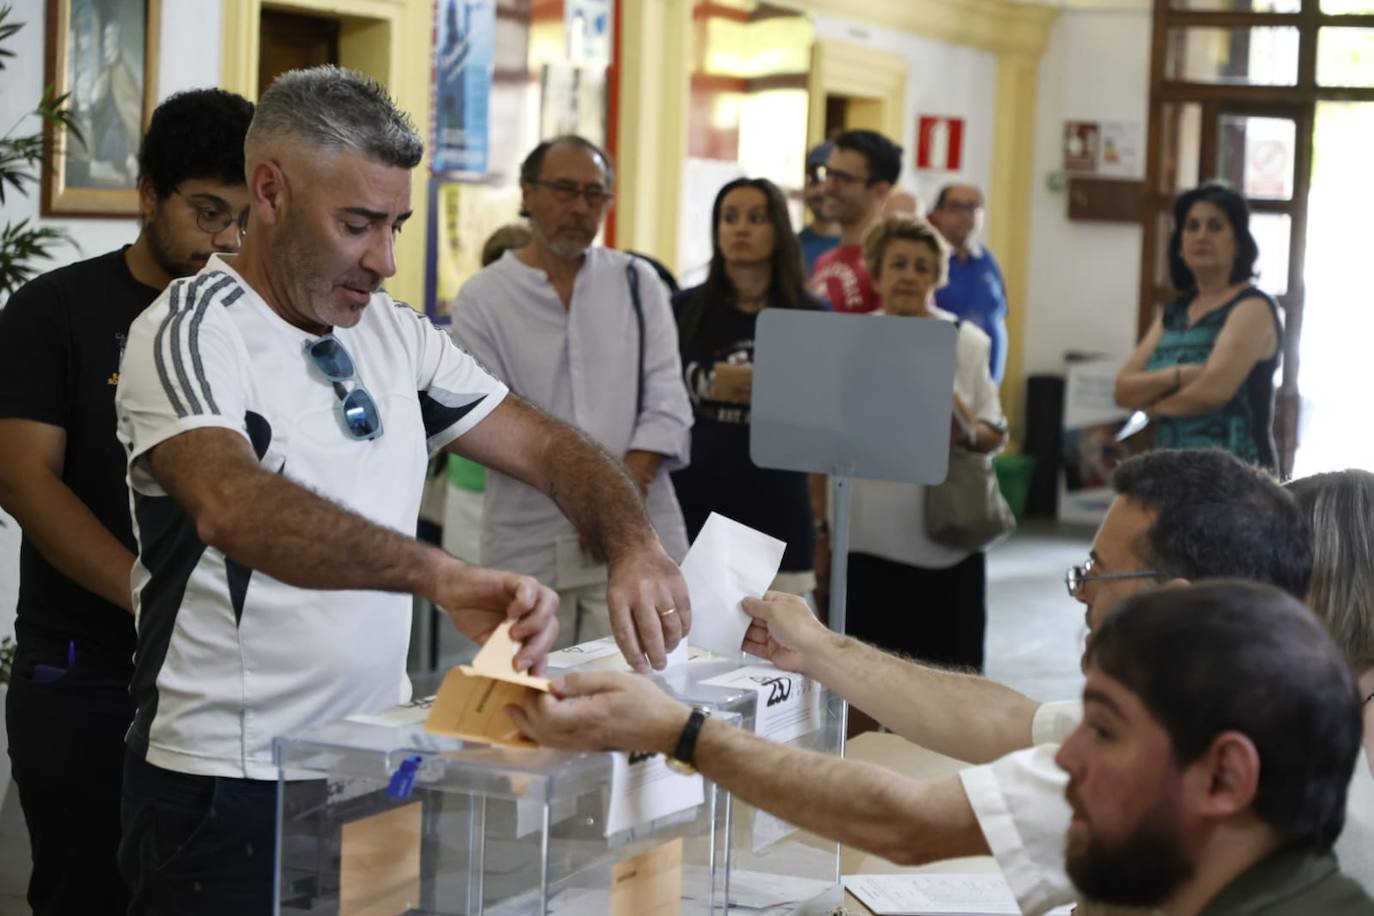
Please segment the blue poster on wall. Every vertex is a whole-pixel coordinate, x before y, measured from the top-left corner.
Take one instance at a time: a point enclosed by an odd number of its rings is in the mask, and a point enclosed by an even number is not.
[[[493,72],[493,54],[496,0],[438,0],[435,54],[435,137],[432,169],[436,173],[484,174],[488,166],[488,130],[489,104]]]

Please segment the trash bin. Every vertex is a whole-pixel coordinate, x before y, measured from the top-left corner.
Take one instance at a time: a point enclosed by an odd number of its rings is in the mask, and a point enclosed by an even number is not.
[[[1036,461],[1034,457],[1023,453],[1004,453],[995,457],[993,462],[1001,492],[1019,524],[1023,519]]]

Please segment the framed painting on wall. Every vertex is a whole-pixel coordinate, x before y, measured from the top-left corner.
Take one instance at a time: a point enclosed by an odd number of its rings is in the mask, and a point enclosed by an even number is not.
[[[61,127],[52,128],[52,154],[44,160],[41,206],[42,216],[121,216],[138,214],[137,155],[144,128],[156,103],[160,0],[48,0],[46,80],[58,97],[67,94],[66,105],[85,142]]]

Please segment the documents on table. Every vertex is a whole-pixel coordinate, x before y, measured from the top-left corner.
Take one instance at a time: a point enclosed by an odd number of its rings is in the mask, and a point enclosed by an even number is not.
[[[435,700],[433,696],[413,699],[407,703],[398,705],[378,712],[357,714],[348,717],[343,721],[367,725],[393,728],[421,724],[425,721]]]
[[[761,598],[776,577],[785,548],[785,543],[718,514],[711,513],[680,566],[691,598],[692,622],[689,637],[691,644],[726,658],[738,658],[751,619],[739,606],[745,597]]]
[[[847,875],[843,877],[845,888],[878,916],[1017,916],[1021,911],[1005,879],[999,874],[962,873],[956,874],[916,873],[888,875]],[[1070,914],[1072,907],[1067,906],[1048,911],[1055,916]]]
[[[426,721],[426,731],[436,734],[510,747],[535,747],[534,743],[522,735],[505,710],[508,705],[522,705],[537,692],[549,692],[549,680],[514,671],[513,660],[519,647],[510,637],[510,625],[508,621],[501,624],[482,647],[472,664],[455,667],[445,676]]]
[[[702,804],[705,796],[703,778],[698,774],[689,775],[678,773],[669,768],[663,756],[657,754],[616,752],[612,755],[612,772],[604,834],[610,836],[643,823],[665,817]]]

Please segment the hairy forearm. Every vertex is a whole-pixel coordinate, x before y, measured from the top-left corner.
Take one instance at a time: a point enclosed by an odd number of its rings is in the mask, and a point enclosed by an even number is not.
[[[435,598],[439,565],[457,562],[435,548],[371,521],[280,476],[254,470],[221,483],[214,494],[214,504],[194,514],[202,540],[239,563],[300,588],[337,590],[362,589],[411,593]]]
[[[100,522],[83,501],[53,473],[42,469],[17,480],[8,475],[0,479],[0,504],[15,517],[27,537],[47,561],[63,575],[86,590],[127,611],[132,609],[130,573],[135,558],[132,552]]]
[[[900,658],[851,638],[836,634],[807,662],[807,673],[896,733],[917,744],[946,755],[974,763],[986,762],[1030,745],[1032,723],[1038,703],[1004,685],[980,676],[938,669]]]
[[[1168,367],[1163,369],[1132,372],[1122,372],[1117,378],[1114,391],[1115,402],[1123,408],[1136,409],[1147,407],[1174,391],[1180,379],[1179,367]]]
[[[563,424],[550,424],[547,441],[547,459],[543,464],[548,469],[547,492],[598,556],[609,561],[657,539],[636,484],[623,465],[587,436]]]
[[[958,779],[935,782],[916,782],[877,766],[801,750],[770,742],[721,722],[706,721],[698,740],[694,758],[702,774],[747,802],[814,833],[906,865],[969,855],[987,854],[988,848]]]

